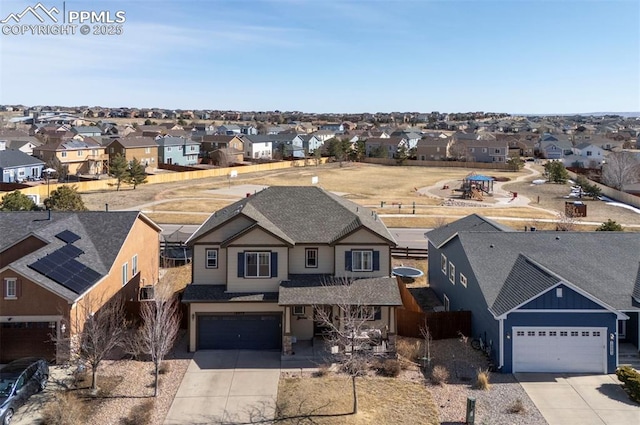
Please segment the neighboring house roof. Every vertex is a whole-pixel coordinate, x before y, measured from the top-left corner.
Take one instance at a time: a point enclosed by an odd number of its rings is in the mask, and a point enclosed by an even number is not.
[[[70,130],[78,134],[85,133],[97,133],[101,134],[102,131],[100,127],[96,126],[76,126]]]
[[[132,137],[127,137],[119,138],[115,139],[111,142],[109,144],[117,142],[125,148],[151,147],[157,148],[157,144],[154,138],[150,137],[134,136]]]
[[[327,276],[321,275],[290,275],[288,280],[282,281],[280,285],[278,304],[283,305],[301,305],[320,304],[329,305],[337,303],[354,305],[389,306],[398,306],[402,305],[396,277],[385,277],[345,280],[340,279],[334,280]]]
[[[511,232],[515,231],[511,228],[500,224],[477,214],[473,214],[435,229],[425,234],[427,238],[434,246],[439,247],[460,232],[466,231],[481,232],[494,232],[496,231]]]
[[[261,227],[290,244],[303,243],[321,243],[332,244],[360,228],[368,229],[395,246],[395,240],[381,220],[370,210],[318,187],[308,186],[273,186],[239,201],[214,213],[193,235],[188,242],[189,244],[239,214],[252,220]]]
[[[100,212],[96,211],[74,212],[50,212],[28,212],[1,212],[0,217],[0,227],[3,236],[0,240],[0,253],[29,236],[34,236],[44,241],[47,245],[18,259],[6,266],[72,303],[85,293],[75,292],[28,266],[68,244],[57,235],[64,231],[71,231],[80,238],[71,243],[83,252],[75,259],[82,265],[88,267],[99,274],[99,280],[108,274],[136,220],[140,217],[159,232],[161,229],[139,212]]]
[[[4,150],[0,152],[0,168],[8,168],[25,166],[34,165],[41,165],[45,164],[44,162],[19,150]]]
[[[584,291],[615,309],[622,310],[637,309],[632,303],[632,294],[638,292],[639,270],[638,253],[640,238],[637,234],[622,232],[460,232],[458,236],[480,287],[490,309],[496,316],[505,313],[559,282],[564,281]],[[616,247],[614,251],[602,247]]]
[[[194,141],[181,137],[167,136],[160,137],[154,140],[160,146],[173,146],[194,145],[199,145],[199,142]]]

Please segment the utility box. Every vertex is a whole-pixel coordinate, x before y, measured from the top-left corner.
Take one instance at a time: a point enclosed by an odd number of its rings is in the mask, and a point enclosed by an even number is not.
[[[476,399],[473,397],[467,397],[467,398],[466,421],[464,422],[468,425],[473,425],[475,422],[475,407]]]
[[[565,215],[568,217],[587,217],[587,205],[582,202],[578,201],[569,202],[565,200]]]

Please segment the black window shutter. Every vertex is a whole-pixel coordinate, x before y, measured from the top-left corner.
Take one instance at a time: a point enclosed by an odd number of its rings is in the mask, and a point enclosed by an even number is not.
[[[380,252],[378,251],[373,251],[373,270],[376,271],[380,270]]]
[[[271,252],[271,277],[277,277],[278,275],[278,253],[276,252]]]
[[[352,252],[350,251],[346,251],[345,254],[345,270],[350,271],[352,270]]]
[[[374,320],[381,320],[381,307],[377,306],[375,307],[374,308]]]
[[[3,280],[2,282],[2,286],[3,298],[6,298],[7,296],[7,289],[8,283],[7,285],[7,280]]]
[[[17,281],[16,279],[16,295],[17,297],[21,297],[22,295],[22,282],[19,278]]]
[[[244,277],[244,253],[240,251],[237,255],[237,277]]]

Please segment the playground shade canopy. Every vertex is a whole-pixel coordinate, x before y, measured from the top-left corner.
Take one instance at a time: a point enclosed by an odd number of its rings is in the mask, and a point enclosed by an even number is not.
[[[482,175],[472,175],[467,177],[466,176],[466,180],[473,181],[480,181],[487,182],[492,181],[495,179],[492,177],[490,177]]]

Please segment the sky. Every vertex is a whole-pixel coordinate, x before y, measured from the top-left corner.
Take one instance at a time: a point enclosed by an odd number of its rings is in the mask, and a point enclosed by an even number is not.
[[[640,112],[640,0],[395,0],[226,0],[129,0],[75,1],[41,0],[45,9],[58,8],[58,24],[72,12],[108,11],[112,20],[118,11],[125,12],[120,35],[81,35],[79,22],[75,34],[55,35],[10,34],[29,24],[41,24],[29,13],[17,23],[10,19],[0,27],[0,104],[129,107],[156,107],[174,109],[209,109],[255,111],[289,111],[349,113],[407,111],[541,113]],[[37,1],[0,0],[0,21],[37,5]],[[101,30],[100,23],[86,21],[91,32]],[[54,24],[46,16],[44,24]]]

